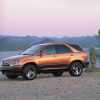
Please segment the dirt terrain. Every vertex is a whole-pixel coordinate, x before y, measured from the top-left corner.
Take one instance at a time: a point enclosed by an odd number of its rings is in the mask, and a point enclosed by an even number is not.
[[[6,78],[6,77],[1,74],[0,75],[0,100],[100,100],[100,73],[98,72],[92,72],[86,73],[86,72],[80,77],[72,77],[67,73],[66,73],[61,77],[54,77],[50,74],[44,74],[38,75],[38,76],[35,80],[29,81],[21,80],[23,79],[19,77],[18,79],[14,80],[10,80]]]

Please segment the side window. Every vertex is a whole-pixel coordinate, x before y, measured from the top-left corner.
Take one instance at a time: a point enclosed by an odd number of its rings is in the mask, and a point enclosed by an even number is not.
[[[56,50],[57,55],[58,54],[71,52],[71,49],[64,45],[57,45],[55,46]]]
[[[56,51],[53,45],[48,45],[50,46],[46,46],[42,51],[43,55],[44,55],[56,54]]]

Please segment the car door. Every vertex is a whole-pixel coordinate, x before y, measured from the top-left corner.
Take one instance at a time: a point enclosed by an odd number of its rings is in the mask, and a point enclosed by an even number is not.
[[[57,64],[62,68],[63,67],[67,67],[65,66],[69,63],[71,54],[72,54],[72,50],[70,48],[63,44],[57,44],[59,45],[55,45],[56,55],[55,56],[56,60],[56,64]]]
[[[56,61],[55,63],[56,60],[55,55],[56,55],[56,51],[54,45],[46,45],[48,46],[44,46],[41,51],[42,55],[39,60],[39,62],[41,69],[50,69],[55,68]]]

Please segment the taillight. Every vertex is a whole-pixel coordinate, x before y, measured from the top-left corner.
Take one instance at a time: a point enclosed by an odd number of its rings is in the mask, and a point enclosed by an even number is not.
[[[88,53],[86,52],[85,51],[82,55],[82,57],[86,60],[88,60]]]

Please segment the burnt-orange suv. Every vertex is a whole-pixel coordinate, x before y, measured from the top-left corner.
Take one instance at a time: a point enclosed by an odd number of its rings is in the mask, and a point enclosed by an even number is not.
[[[88,65],[89,64],[88,59],[88,54],[82,50],[79,46],[67,43],[43,43],[45,44],[41,44],[35,45],[26,50],[22,53],[20,55],[7,58],[2,61],[2,67],[0,69],[4,75],[11,79],[14,79],[21,75],[24,79],[31,80],[35,79],[37,75],[37,74],[42,73],[51,73],[55,76],[61,76],[65,71],[69,71],[70,75],[73,76],[80,76],[82,74],[83,70],[84,67],[85,69]]]

